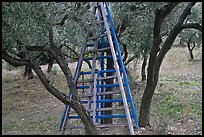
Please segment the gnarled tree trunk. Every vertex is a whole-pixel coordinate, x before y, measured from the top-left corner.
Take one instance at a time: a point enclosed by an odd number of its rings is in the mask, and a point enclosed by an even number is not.
[[[175,39],[182,29],[189,28],[193,28],[202,31],[202,27],[199,24],[195,23],[191,23],[183,24],[184,21],[188,15],[190,15],[191,8],[195,5],[195,2],[190,2],[184,10],[182,14],[180,16],[176,24],[171,31],[168,36],[164,43],[161,47],[161,50],[158,51],[160,43],[160,31],[161,25],[164,20],[172,11],[179,3],[175,2],[170,2],[162,8],[158,10],[155,12],[154,31],[154,42],[150,52],[150,55],[148,69],[147,82],[142,99],[141,105],[140,107],[139,124],[142,128],[149,125],[149,119],[151,102],[158,80],[159,72],[161,64],[165,56],[170,49]]]

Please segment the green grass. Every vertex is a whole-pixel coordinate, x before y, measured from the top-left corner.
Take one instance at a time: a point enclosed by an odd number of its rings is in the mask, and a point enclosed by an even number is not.
[[[196,81],[192,80],[193,81],[180,81],[176,83],[179,84],[181,86],[196,86],[200,85],[200,83]]]
[[[193,68],[199,68],[197,66],[199,62],[189,62],[185,56],[184,52],[181,52],[181,49],[173,49],[167,58],[165,58],[166,62],[163,64],[166,68],[162,70],[156,90],[152,100],[150,114],[150,123],[152,127],[159,126],[157,134],[165,134],[166,128],[173,123],[187,119],[192,119],[193,122],[199,123],[199,127],[194,127],[198,129],[202,126],[202,83],[202,74],[197,74],[191,78],[186,75],[186,78],[181,76],[185,74],[190,74],[196,70]],[[59,126],[64,105],[57,102],[58,100],[54,100],[54,97],[48,93],[40,82],[38,78],[23,81],[22,87],[20,85],[21,76],[10,77],[9,75],[2,78],[2,130],[3,134],[32,134],[36,135],[43,134],[58,134]],[[53,85],[62,92],[67,93],[66,80],[63,74],[55,68],[50,77]],[[129,77],[129,82],[133,92],[136,92],[131,95],[143,94],[142,86],[138,84],[138,77]],[[176,59],[175,54],[179,56],[178,64],[174,63],[174,70],[181,69],[176,73],[172,74],[172,62]],[[133,96],[133,100],[135,101],[137,114],[139,114],[139,106],[142,101]],[[189,68],[189,70],[182,74],[180,74],[185,68]],[[82,123],[76,121],[72,123],[76,125]],[[85,71],[88,71],[88,68],[81,68]],[[137,71],[132,71],[131,74],[132,74]],[[141,75],[139,73],[135,75]],[[139,90],[135,88],[141,88]]]

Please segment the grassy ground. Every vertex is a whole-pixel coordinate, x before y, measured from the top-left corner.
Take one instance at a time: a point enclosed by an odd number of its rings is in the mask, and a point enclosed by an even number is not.
[[[150,121],[151,127],[142,128],[137,131],[137,134],[175,134],[179,135],[182,134],[186,135],[191,134],[191,135],[202,134],[202,63],[201,56],[202,52],[201,49],[194,52],[196,61],[188,61],[188,53],[186,48],[172,48],[167,55],[162,64],[160,74],[158,85],[154,94],[151,107]],[[12,68],[2,63],[2,134],[6,135],[27,134],[44,135],[55,134],[59,134],[58,130],[61,116],[63,112],[64,105],[49,93],[46,90],[40,82],[36,75],[33,80],[26,80],[22,78],[23,68]],[[139,106],[144,88],[145,82],[140,82],[140,76],[131,79],[132,94],[135,101],[137,112],[139,111]],[[67,93],[65,78],[55,65],[53,73],[49,76],[53,85],[65,93]],[[114,129],[102,129],[101,134],[128,134],[127,130],[122,130],[118,128]],[[66,134],[83,134],[82,130],[71,130],[66,132]],[[140,69],[132,70],[135,74],[140,73]],[[75,64],[69,64],[73,71],[75,68]]]

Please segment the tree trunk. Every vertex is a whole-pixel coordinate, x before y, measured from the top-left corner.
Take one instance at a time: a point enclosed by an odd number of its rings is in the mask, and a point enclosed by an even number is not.
[[[147,85],[144,92],[141,103],[140,110],[139,121],[139,125],[142,127],[148,126],[150,125],[149,122],[150,108],[153,95],[154,91],[156,87],[156,82],[153,86],[151,85]]]
[[[190,41],[189,42],[187,42],[187,47],[188,47],[189,55],[190,55],[190,60],[194,60],[194,56],[193,56],[193,50],[195,46],[193,46],[192,48],[190,47]],[[196,45],[194,44],[194,45]]]
[[[85,107],[77,101],[76,100],[74,104],[75,104],[73,108],[77,114],[78,114],[81,120],[85,127],[85,134],[88,135],[98,135],[98,133],[96,127],[93,122],[92,118],[90,117],[85,109]]]
[[[142,66],[141,71],[142,81],[145,81],[146,79],[146,73],[145,73],[147,61],[147,55],[144,55]]]
[[[24,76],[25,78],[27,76],[28,81],[29,79],[33,79],[34,78],[33,74],[32,69],[31,67],[26,65],[25,67]]]
[[[49,61],[47,71],[49,74],[52,70],[52,69],[54,62],[54,58],[50,56],[49,59]]]
[[[191,50],[189,50],[190,56],[190,60],[194,60],[193,51]]]
[[[96,128],[91,117],[88,114],[88,113],[83,105],[84,104],[81,104],[77,97],[70,100],[67,97],[67,95],[61,92],[52,86],[49,81],[44,74],[41,69],[36,63],[32,63],[31,66],[35,72],[38,76],[44,86],[50,93],[56,97],[65,104],[69,106],[74,109],[76,113],[77,113],[85,127],[85,133],[88,135],[98,135],[97,129]],[[69,81],[68,84],[69,85],[74,85],[73,81]],[[72,92],[77,92],[76,89],[77,88],[71,88],[72,90]]]
[[[87,135],[98,135],[98,133],[96,127],[93,122],[93,121],[88,114],[84,107],[80,102],[77,97],[74,98],[70,100],[71,99],[68,99],[66,94],[62,92],[61,92],[54,87],[52,85],[49,80],[44,74],[39,65],[37,62],[31,62],[27,60],[12,58],[6,51],[3,51],[2,54],[2,59],[16,67],[21,66],[28,66],[33,69],[36,74],[39,78],[44,87],[46,88],[49,93],[50,93],[66,105],[70,106],[72,108],[76,111],[85,127],[85,131]],[[65,69],[66,71],[65,76],[67,76],[68,80],[68,85],[70,89],[73,93],[73,95],[77,95],[74,93],[78,91],[77,90],[73,81],[72,82],[72,77],[69,69],[67,66],[67,69],[64,68],[62,62],[59,62],[59,64],[64,73]],[[61,57],[61,59],[57,59],[61,56],[57,56],[57,58],[55,59],[65,62]],[[53,54],[54,56],[56,55],[54,54]],[[53,51],[52,49],[51,51]],[[64,66],[66,66],[65,64]]]
[[[193,28],[197,29],[199,28],[194,26],[184,24],[183,23],[187,16],[190,15],[191,8],[195,5],[195,2],[190,2],[186,7],[183,12],[180,16],[176,24],[171,31],[168,36],[164,43],[161,47],[161,50],[157,54],[160,43],[159,41],[160,39],[160,32],[161,24],[168,14],[170,14],[173,9],[179,3],[173,3],[173,2],[166,5],[161,9],[156,11],[155,13],[154,32],[154,42],[150,52],[150,56],[149,60],[148,71],[147,82],[145,90],[143,95],[141,104],[140,109],[139,122],[140,126],[148,126],[149,124],[149,118],[151,101],[153,96],[154,91],[156,87],[158,80],[160,67],[163,60],[168,51],[170,50],[173,43],[176,38],[182,29],[188,28],[186,27],[187,25],[189,28]],[[202,30],[202,27],[201,29],[198,30]]]

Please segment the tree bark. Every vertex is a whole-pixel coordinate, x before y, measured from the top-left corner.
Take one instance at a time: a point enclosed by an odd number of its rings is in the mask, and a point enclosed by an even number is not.
[[[50,26],[49,30],[49,34],[50,48],[48,48],[48,53],[49,51],[59,65],[66,78],[68,85],[69,88],[71,93],[72,93],[72,99],[76,104],[82,101],[80,99],[78,96],[77,87],[76,89],[76,84],[73,80],[72,74],[68,66],[67,66],[65,58],[63,54],[60,49],[55,46],[53,39],[53,30]],[[75,107],[72,106],[72,107],[76,112],[79,116],[83,123],[85,127],[86,134],[98,134],[96,128],[96,127],[93,123],[93,121],[89,116],[84,107],[83,104],[82,104]]]
[[[18,67],[19,66],[24,66],[24,65],[28,66],[33,69],[35,73],[36,73],[44,87],[46,88],[49,93],[50,93],[65,104],[66,105],[67,105],[74,109],[79,116],[83,123],[85,127],[85,133],[88,135],[98,135],[97,129],[96,128],[91,118],[81,102],[78,98],[74,98],[70,99],[67,98],[67,95],[62,92],[61,92],[51,85],[50,82],[44,74],[39,66],[40,65],[36,62],[31,62],[28,60],[22,60],[13,58],[10,56],[4,51],[2,53],[2,59],[14,66]],[[77,92],[74,87],[73,81],[71,80],[72,81],[68,81],[68,85],[71,87],[71,91],[74,93]]]
[[[123,43],[122,42],[124,53],[123,61],[124,63],[127,59],[128,55],[127,49],[127,45]]]
[[[49,61],[47,71],[49,73],[51,73],[54,62],[54,58],[51,56],[49,56]]]
[[[31,63],[31,66],[34,70],[36,74],[37,74],[45,88],[53,95],[63,102],[64,104],[69,106],[75,110],[75,111],[79,116],[83,123],[85,127],[85,133],[88,135],[97,135],[98,133],[96,128],[91,118],[85,108],[81,102],[81,101],[76,98],[69,100],[66,95],[55,88],[51,85],[49,81],[45,76],[37,63]],[[76,92],[78,91],[73,91]]]
[[[27,76],[28,81],[29,79],[33,79],[34,78],[32,70],[33,69],[29,66],[25,66],[25,70],[24,74],[25,78]]]
[[[191,49],[191,41],[190,39],[187,43],[187,45],[190,57],[190,60],[194,60],[193,51],[193,50],[195,46],[195,41],[193,47]]]
[[[144,55],[143,60],[141,71],[142,80],[140,81],[146,81],[146,74],[145,70],[146,70],[147,59],[147,55]]]
[[[172,44],[182,29],[182,25],[187,16],[190,15],[190,11],[191,9],[195,4],[195,2],[190,2],[187,6],[179,18],[177,23],[173,28],[164,43],[161,47],[162,47],[158,54],[157,53],[160,44],[159,39],[160,41],[160,32],[161,24],[165,18],[169,15],[176,6],[179,3],[169,3],[161,9],[156,11],[155,13],[154,32],[154,40],[153,47],[151,48],[149,61],[148,70],[147,80],[147,84],[144,91],[140,108],[139,123],[140,127],[149,125],[149,119],[151,102],[153,95],[155,89],[158,81],[159,72],[161,64],[166,54],[170,49]]]

